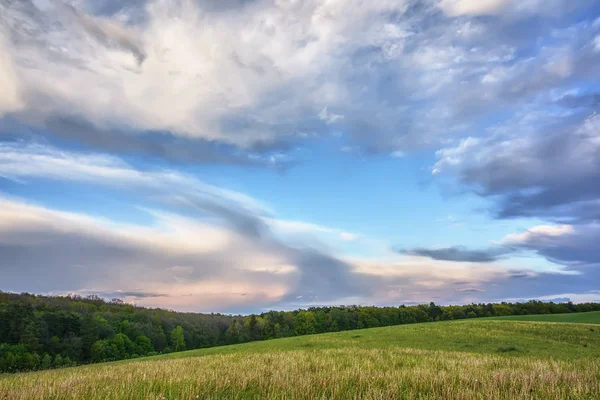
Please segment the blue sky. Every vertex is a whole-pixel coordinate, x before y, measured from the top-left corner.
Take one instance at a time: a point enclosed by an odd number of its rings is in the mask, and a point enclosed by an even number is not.
[[[434,301],[445,304],[537,298],[597,302],[600,298],[600,116],[600,6],[594,2],[557,0],[420,0],[349,2],[329,0],[283,1],[143,0],[124,2],[109,0],[30,0],[2,5],[0,25],[0,290],[58,294],[73,293],[117,297],[142,305],[197,311],[250,312],[331,304],[396,304]]]

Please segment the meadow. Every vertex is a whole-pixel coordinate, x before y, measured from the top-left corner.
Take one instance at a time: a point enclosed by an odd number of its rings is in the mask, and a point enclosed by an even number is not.
[[[600,312],[584,312],[580,313],[554,314],[531,315],[527,315],[505,316],[485,318],[484,319],[504,320],[521,321],[535,321],[558,322],[585,323],[600,324]]]
[[[525,398],[558,399],[600,399],[600,326],[594,325],[600,313],[585,313],[584,317],[578,316],[578,322],[538,322],[539,316],[528,316],[531,321],[479,319],[415,324],[295,337],[183,352],[140,359],[45,371],[0,376],[0,399],[282,399],[435,399],[504,399]],[[554,321],[562,321],[562,316],[554,315]]]

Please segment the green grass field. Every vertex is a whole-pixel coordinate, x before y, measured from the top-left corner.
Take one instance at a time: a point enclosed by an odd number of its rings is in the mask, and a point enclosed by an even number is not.
[[[534,321],[557,322],[583,323],[600,324],[600,312],[596,311],[596,312],[573,313],[567,314],[556,314],[534,315],[507,316],[501,317],[493,317],[487,319],[502,320],[525,321]]]
[[[600,399],[600,327],[586,322],[597,322],[599,313],[587,313],[576,323],[559,323],[512,320],[467,320],[407,325],[298,337],[184,352],[141,359],[46,371],[0,376],[0,399],[261,399],[394,399],[516,399]]]

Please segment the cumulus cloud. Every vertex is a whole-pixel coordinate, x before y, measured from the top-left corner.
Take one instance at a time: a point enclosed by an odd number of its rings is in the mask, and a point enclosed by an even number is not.
[[[381,13],[403,12],[405,5],[400,2],[365,5],[344,13],[346,18],[332,18],[341,12],[341,6],[330,3],[312,2],[303,7],[299,4],[260,2],[244,4],[244,14],[236,7],[215,13],[203,2],[173,2],[159,0],[144,4],[145,22],[125,28],[114,18],[110,20],[89,16],[69,6],[39,8],[33,1],[7,10],[13,19],[36,28],[24,30],[12,22],[12,39],[20,43],[16,56],[23,66],[22,74],[31,98],[52,97],[52,104],[29,104],[32,111],[43,116],[71,113],[84,116],[95,125],[102,127],[124,126],[144,130],[166,130],[178,136],[214,140],[243,147],[274,141],[278,138],[313,131],[320,125],[332,123],[342,118],[332,108],[327,112],[329,102],[336,104],[346,91],[341,82],[336,82],[332,76],[340,66],[333,58],[339,53],[342,57],[354,48],[358,33],[350,29],[355,24],[366,28]],[[345,49],[342,40],[350,38],[351,48]],[[380,34],[375,30],[372,40],[377,41]],[[55,82],[60,75],[60,88]],[[45,63],[50,57],[55,63]]]
[[[494,134],[484,138],[467,138],[457,146],[440,150],[437,154],[439,159],[433,170],[434,174],[447,173],[456,175],[461,183],[473,188],[475,192],[494,201],[495,207],[494,213],[501,218],[533,216],[572,221],[595,221],[600,217],[600,167],[600,118],[588,110],[565,116],[542,113],[529,113],[513,122],[499,128]]]
[[[526,18],[545,18],[545,10],[580,11],[593,6],[556,0],[556,8],[538,2],[445,0],[441,2],[413,1],[370,1],[350,8],[339,2],[315,0],[293,2],[249,1],[138,1],[121,4],[111,1],[80,1],[67,4],[30,1],[5,2],[2,23],[6,26],[7,56],[16,67],[20,97],[25,108],[10,114],[23,124],[45,127],[42,134],[63,137],[112,150],[148,152],[155,156],[191,162],[270,164],[256,160],[252,153],[284,148],[307,137],[341,133],[362,151],[395,154],[420,146],[432,146],[460,133],[500,105],[524,102],[538,93],[561,86],[576,79],[595,79],[598,53],[594,50],[595,24],[572,27],[554,26],[552,20],[534,25]],[[519,11],[525,18],[508,22],[497,18],[464,20],[453,17],[495,14],[505,10]],[[93,129],[66,129],[55,121],[76,121]],[[532,37],[544,41],[551,32],[554,36],[547,46],[531,49]],[[139,136],[154,139],[149,146],[132,138]]]
[[[551,106],[532,105],[517,116],[490,129],[488,136],[467,138],[455,146],[437,151],[438,160],[432,172],[441,179],[448,178],[489,201],[492,216],[503,219],[529,217],[548,221],[548,224],[535,226],[523,232],[509,235],[499,243],[518,252],[535,254],[563,267],[563,272],[571,274],[562,281],[557,280],[555,275],[537,274],[534,279],[546,282],[557,289],[556,293],[573,293],[569,286],[594,288],[584,282],[597,281],[600,256],[597,243],[600,238],[598,227],[600,219],[600,145],[600,120],[596,112],[598,105],[594,93],[579,92],[556,96]],[[532,276],[526,276],[514,288],[521,288],[531,282]]]
[[[596,267],[600,265],[600,252],[598,245],[600,238],[600,224],[596,223],[577,225],[546,225],[536,226],[521,233],[508,235],[504,238],[503,243],[520,248],[531,250],[555,262],[570,266],[576,270],[581,270],[581,267]]]

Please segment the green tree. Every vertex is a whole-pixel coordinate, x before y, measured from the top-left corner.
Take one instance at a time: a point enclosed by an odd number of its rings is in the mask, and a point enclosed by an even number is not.
[[[131,354],[135,353],[135,347],[134,343],[130,340],[128,336],[122,333],[118,333],[114,338],[110,339],[110,344],[116,347],[117,355],[117,359],[125,359],[129,358]]]
[[[140,335],[136,337],[135,342],[136,348],[136,352],[141,355],[146,355],[154,351],[151,340],[146,336],[144,335]]]
[[[105,349],[105,341],[103,340],[98,340],[92,345],[91,350],[91,360],[94,362],[101,362],[105,360],[104,347]]]
[[[6,371],[11,372],[15,372],[17,369],[17,358],[12,352],[8,351],[4,357],[5,361],[5,365]]]
[[[232,344],[239,343],[240,341],[240,326],[236,320],[234,320],[229,327],[226,332],[226,340],[228,344]]]
[[[45,353],[41,360],[40,367],[42,369],[47,369],[51,368],[52,364],[52,360],[49,354],[47,353]]]
[[[311,334],[315,333],[316,320],[313,312],[309,311],[299,311],[294,318],[294,333],[297,335],[302,335]]]
[[[274,334],[275,338],[279,338],[283,337],[283,331],[280,324],[278,323],[277,322],[274,326]]]
[[[167,337],[161,325],[154,325],[153,331],[151,335],[151,339],[153,344],[153,347],[158,351],[163,351],[167,345]]]
[[[183,328],[180,325],[175,328],[172,331],[170,336],[171,340],[171,346],[174,351],[181,351],[186,349],[186,345],[185,340]]]
[[[38,328],[34,322],[30,322],[25,328],[21,334],[20,343],[26,346],[27,349],[32,352],[36,352],[40,347],[39,340],[39,336],[40,336]]]
[[[63,366],[63,359],[61,355],[59,354],[57,354],[54,359],[54,361],[53,365],[55,368],[59,368]]]

